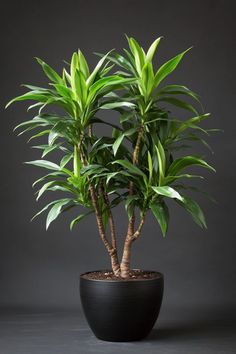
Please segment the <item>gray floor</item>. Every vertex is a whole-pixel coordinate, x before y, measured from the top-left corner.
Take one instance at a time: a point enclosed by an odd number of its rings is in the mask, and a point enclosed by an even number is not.
[[[106,354],[135,353],[150,354],[154,353],[167,354],[201,354],[236,353],[236,323],[234,315],[234,310],[231,308],[209,307],[209,306],[196,309],[191,307],[178,309],[169,307],[163,309],[159,318],[157,325],[147,339],[141,342],[123,343],[115,343],[103,342],[96,339],[89,329],[81,311],[32,311],[19,309],[5,310],[1,312],[0,323],[0,354],[73,354],[102,353]]]

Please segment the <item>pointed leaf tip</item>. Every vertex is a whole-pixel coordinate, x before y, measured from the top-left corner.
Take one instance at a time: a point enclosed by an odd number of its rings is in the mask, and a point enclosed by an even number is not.
[[[146,60],[148,61],[152,61],[153,57],[160,42],[163,37],[160,37],[158,38],[152,43],[147,52],[146,56]]]
[[[156,73],[154,82],[154,86],[157,87],[165,78],[167,76],[172,72],[173,72],[180,62],[185,54],[190,50],[193,48],[191,47],[188,48],[188,49],[184,51],[172,58],[166,62],[160,67]]]

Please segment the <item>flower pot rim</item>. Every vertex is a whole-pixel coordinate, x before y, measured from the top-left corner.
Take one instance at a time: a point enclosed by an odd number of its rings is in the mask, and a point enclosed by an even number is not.
[[[88,271],[81,274],[80,275],[80,279],[86,280],[89,281],[98,282],[117,283],[121,283],[128,282],[132,283],[137,282],[142,282],[155,281],[161,279],[165,278],[164,277],[163,273],[156,271],[144,269],[137,269],[135,268],[131,270],[140,270],[144,272],[148,272],[155,273],[159,275],[158,277],[150,278],[152,279],[148,278],[128,279],[95,279],[83,277],[86,275],[90,273],[102,272],[106,271],[110,271],[112,270],[104,269],[96,270],[92,271]]]

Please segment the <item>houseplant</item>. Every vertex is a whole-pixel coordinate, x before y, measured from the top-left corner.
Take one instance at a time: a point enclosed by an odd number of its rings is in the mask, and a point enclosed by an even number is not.
[[[37,193],[37,200],[47,191],[60,191],[66,194],[63,199],[54,200],[37,213],[35,217],[48,210],[46,228],[60,215],[73,207],[82,206],[87,210],[71,221],[70,228],[75,227],[83,218],[91,213],[95,213],[99,234],[111,260],[111,271],[90,272],[81,276],[81,298],[88,321],[95,334],[101,339],[119,341],[135,340],[143,338],[150,332],[158,315],[161,304],[163,288],[163,276],[159,273],[131,269],[130,262],[132,244],[139,238],[147,212],[151,210],[165,236],[168,228],[169,214],[166,200],[171,199],[187,210],[201,227],[207,227],[204,216],[199,204],[184,193],[189,187],[185,180],[202,177],[185,172],[186,167],[195,165],[215,171],[201,156],[186,155],[176,158],[174,153],[185,148],[185,141],[196,140],[208,145],[199,134],[210,133],[199,125],[209,114],[199,114],[195,106],[200,104],[198,96],[186,87],[179,85],[163,85],[163,81],[178,65],[188,50],[184,51],[168,61],[154,71],[153,66],[153,58],[161,38],[155,39],[146,54],[135,39],[127,37],[129,49],[125,49],[123,55],[112,51],[102,56],[95,69],[91,72],[84,56],[80,50],[73,54],[69,67],[69,73],[64,67],[61,76],[42,60],[37,58],[39,64],[50,81],[48,89],[24,84],[30,91],[11,100],[7,106],[16,101],[31,100],[37,102],[30,106],[28,110],[39,110],[35,117],[18,125],[16,129],[23,133],[33,132],[30,140],[47,136],[47,142],[35,147],[42,150],[42,158],[27,163],[48,169],[49,173],[34,182],[34,186],[42,185]],[[117,237],[112,208],[123,202],[127,213],[127,233],[125,238],[122,256],[120,262],[117,253]],[[191,117],[184,120],[172,116],[166,105],[174,105],[191,113]],[[100,118],[102,110],[116,110],[119,114],[119,121],[115,124]],[[97,124],[107,124],[113,127],[112,136],[97,136],[94,129]],[[44,157],[54,151],[58,151],[62,154],[59,163],[52,162]],[[57,113],[53,113],[51,107],[57,107]],[[187,101],[179,97],[187,97]],[[189,103],[190,98],[195,105]]]

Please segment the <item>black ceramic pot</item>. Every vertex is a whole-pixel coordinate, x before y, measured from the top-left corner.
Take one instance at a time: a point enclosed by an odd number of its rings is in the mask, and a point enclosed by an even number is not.
[[[120,280],[95,280],[84,277],[85,273],[80,276],[80,294],[83,309],[88,322],[93,332],[97,338],[107,341],[134,341],[143,339],[150,333],[157,319],[161,305],[163,294],[164,279],[162,273],[157,273],[157,277],[153,279]]]

